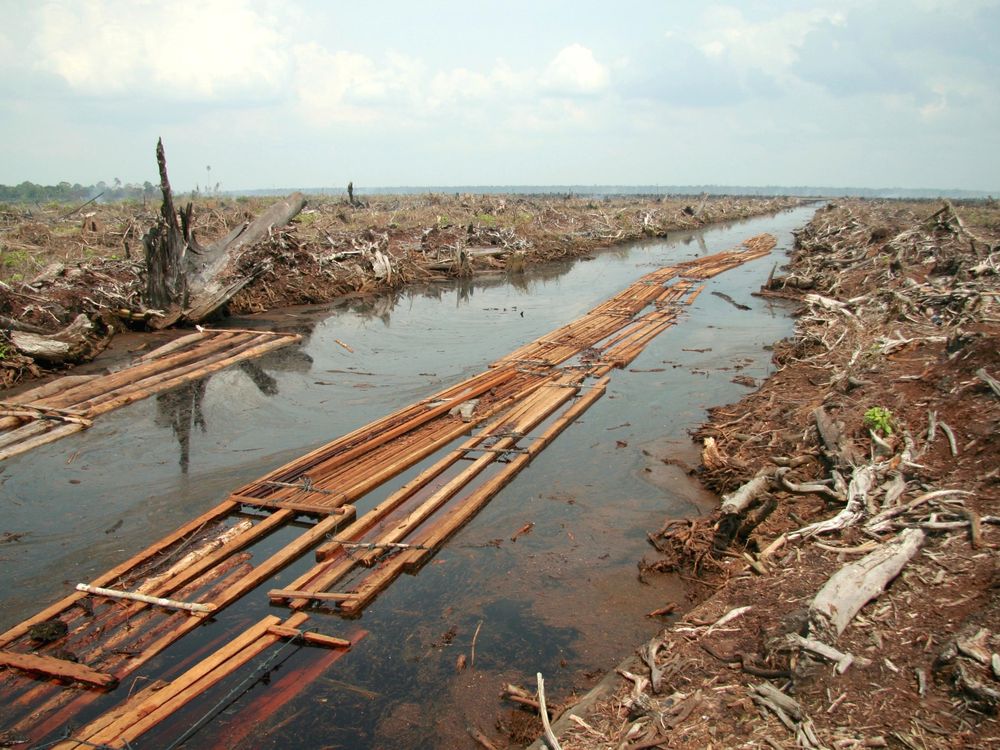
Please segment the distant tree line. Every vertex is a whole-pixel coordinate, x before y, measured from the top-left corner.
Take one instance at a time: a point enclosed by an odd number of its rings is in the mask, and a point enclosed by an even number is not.
[[[64,181],[56,185],[41,185],[26,181],[14,186],[0,185],[0,202],[22,204],[52,202],[68,203],[83,202],[99,196],[102,202],[111,202],[131,199],[136,200],[153,198],[156,194],[156,186],[147,181],[142,184],[124,183],[116,177],[110,185],[101,180],[94,185],[86,185],[74,184]]]

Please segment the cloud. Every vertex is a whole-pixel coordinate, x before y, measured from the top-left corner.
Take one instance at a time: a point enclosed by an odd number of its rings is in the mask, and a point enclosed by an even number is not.
[[[860,94],[906,95],[927,101],[940,99],[935,90],[942,75],[962,79],[971,84],[979,83],[994,90],[1000,55],[990,35],[1000,22],[1000,3],[971,3],[953,8],[949,2],[925,2],[901,11],[891,5],[860,6],[849,11],[842,25],[817,25],[804,41],[798,71],[802,79],[822,87],[835,96],[848,97]]]
[[[390,119],[395,125],[406,125],[405,115],[414,115],[425,83],[426,74],[422,62],[396,53],[389,53],[381,63],[366,55],[348,51],[331,51],[315,42],[294,46],[293,53],[296,73],[293,93],[297,107],[311,125],[320,127],[334,123],[374,123]]]
[[[574,43],[562,49],[548,65],[541,79],[541,86],[544,91],[563,96],[592,95],[604,91],[609,85],[610,75],[607,67],[599,63],[590,49],[578,43]]]
[[[844,19],[842,13],[819,9],[786,12],[758,22],[749,21],[738,8],[727,6],[714,6],[705,11],[698,29],[693,35],[696,46],[709,59],[728,62],[736,69],[760,71],[779,79],[788,79],[808,33],[820,24],[841,25]]]
[[[128,0],[95,0],[71,3],[51,2],[36,8],[37,29],[33,41],[39,68],[62,79],[72,90],[85,95],[100,97],[135,95],[185,100],[204,100],[224,96],[237,96],[257,100],[273,97],[281,88],[289,75],[289,60],[278,20],[261,11],[258,6],[242,0],[177,0],[168,4],[135,3]]]

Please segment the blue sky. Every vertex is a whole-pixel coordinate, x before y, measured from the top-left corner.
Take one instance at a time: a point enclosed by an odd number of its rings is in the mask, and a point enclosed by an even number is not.
[[[0,0],[0,184],[157,180],[153,155],[157,136],[164,139],[173,183],[180,189],[220,182],[223,189],[301,186],[524,184],[717,184],[959,188],[1000,191],[1000,52],[993,36],[1000,27],[1000,0],[768,1],[742,3],[536,0],[532,2],[321,2],[313,0],[74,0],[70,2]]]

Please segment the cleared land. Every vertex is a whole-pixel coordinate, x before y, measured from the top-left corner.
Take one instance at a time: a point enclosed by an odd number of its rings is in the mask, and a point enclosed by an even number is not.
[[[639,651],[592,714],[561,722],[563,750],[622,747],[921,748],[995,747],[1000,743],[1000,657],[998,564],[1000,495],[1000,383],[998,292],[1000,213],[996,205],[878,204],[850,201],[823,208],[800,234],[792,263],[761,292],[800,303],[797,333],[774,350],[779,372],[739,403],[717,409],[699,435],[704,447],[699,474],[726,501],[720,510],[702,519],[669,519],[649,537],[657,552],[640,567],[654,585],[657,572],[677,571],[705,582],[703,601]]]

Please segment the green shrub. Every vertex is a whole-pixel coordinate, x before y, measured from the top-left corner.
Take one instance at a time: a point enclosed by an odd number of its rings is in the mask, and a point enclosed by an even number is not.
[[[865,412],[864,419],[865,426],[872,431],[879,432],[886,436],[891,436],[894,431],[894,419],[891,411],[883,407],[872,407]]]

